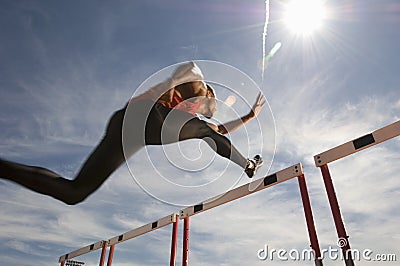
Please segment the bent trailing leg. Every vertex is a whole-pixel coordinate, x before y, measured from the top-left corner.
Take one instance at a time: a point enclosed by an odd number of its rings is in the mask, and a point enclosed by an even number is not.
[[[146,131],[146,144],[151,145],[160,145],[167,144],[189,139],[203,139],[213,149],[220,155],[232,161],[244,169],[249,166],[249,162],[232,144],[229,139],[213,130],[206,122],[201,120],[186,112],[178,110],[166,108],[159,104],[155,104],[148,117]]]
[[[155,104],[149,114],[146,129],[146,144],[151,145],[163,145],[189,139],[203,139],[220,155],[234,162],[245,169],[247,163],[247,159],[241,155],[239,151],[235,148],[227,138],[213,130],[206,122],[201,120],[186,112],[167,108],[159,104]]]
[[[220,155],[232,161],[244,169],[249,177],[253,176],[258,167],[262,162],[260,157],[258,161],[246,159],[232,144],[229,139],[212,129],[206,122],[194,117],[188,113],[183,111],[166,108],[158,104],[156,104],[149,114],[147,124],[150,127],[146,127],[146,144],[157,145],[167,144],[189,139],[203,139],[213,149]]]

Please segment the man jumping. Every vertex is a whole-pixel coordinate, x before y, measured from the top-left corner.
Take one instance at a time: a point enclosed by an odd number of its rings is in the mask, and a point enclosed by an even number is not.
[[[210,85],[205,83],[201,71],[195,63],[190,62],[181,65],[176,69],[171,78],[153,87],[144,93],[131,99],[124,107],[113,114],[108,123],[104,137],[85,162],[74,180],[67,179],[46,168],[25,165],[0,159],[0,178],[10,180],[36,192],[53,197],[69,205],[77,204],[83,201],[100,187],[111,174],[128,158],[146,145],[161,145],[191,139],[203,139],[220,155],[232,161],[244,169],[245,173],[252,178],[262,162],[261,156],[257,155],[252,159],[245,158],[231,143],[224,135],[233,131],[257,116],[266,102],[261,94],[258,95],[256,102],[248,115],[221,125],[217,125],[201,120],[196,114],[200,114],[210,119],[216,110],[216,95],[214,90]]]

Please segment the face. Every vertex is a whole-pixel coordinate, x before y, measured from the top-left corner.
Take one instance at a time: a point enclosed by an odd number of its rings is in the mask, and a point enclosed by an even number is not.
[[[206,117],[207,118],[212,118],[212,117],[217,109],[217,102],[215,98],[213,97],[206,97],[208,98],[204,98],[201,111],[200,113]]]
[[[191,82],[191,86],[193,87],[193,91],[199,96],[205,96],[205,95],[207,92],[207,88],[205,82],[201,81],[193,81],[195,82]]]

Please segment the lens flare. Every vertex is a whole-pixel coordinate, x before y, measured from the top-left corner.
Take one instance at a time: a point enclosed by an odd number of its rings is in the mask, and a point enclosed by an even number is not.
[[[260,59],[259,65],[261,69],[266,68],[268,64],[268,63],[274,56],[282,46],[282,44],[281,42],[277,42],[269,52],[261,61]]]
[[[233,103],[234,105],[236,101],[236,97],[232,95],[228,96],[224,102],[224,104],[228,106],[228,107],[233,106]]]

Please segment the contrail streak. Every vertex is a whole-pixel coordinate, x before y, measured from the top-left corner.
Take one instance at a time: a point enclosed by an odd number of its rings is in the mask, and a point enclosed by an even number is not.
[[[263,87],[264,79],[265,64],[266,50],[266,43],[267,31],[269,19],[269,0],[265,0],[265,20],[263,32],[262,37],[262,70],[261,77],[262,85]]]

